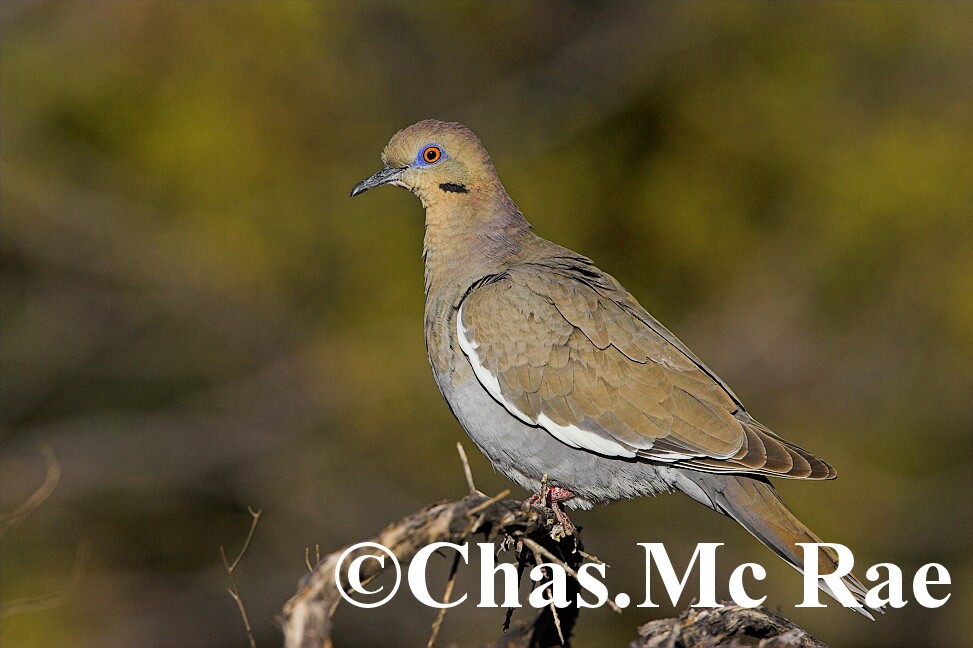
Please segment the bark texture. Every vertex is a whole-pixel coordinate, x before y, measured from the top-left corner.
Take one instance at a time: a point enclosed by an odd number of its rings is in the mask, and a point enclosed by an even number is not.
[[[577,581],[571,574],[590,556],[585,553],[578,533],[567,534],[554,511],[520,501],[474,493],[462,499],[433,504],[390,525],[369,540],[387,547],[396,557],[404,571],[420,549],[434,542],[464,543],[471,540],[493,542],[515,552],[521,572],[526,575],[534,564],[560,562],[569,575],[567,598],[573,602],[579,589]],[[652,621],[639,628],[639,635],[629,648],[709,648],[759,645],[764,648],[827,648],[824,644],[785,618],[765,608],[746,609],[732,604],[720,609],[688,609],[677,618]],[[301,581],[296,594],[284,605],[282,621],[286,648],[332,648],[332,619],[343,598],[337,589],[336,578],[347,590],[347,567],[356,556],[367,554],[368,550],[353,551],[338,567],[346,546],[322,558]],[[555,610],[551,607],[538,611],[532,619],[515,623],[490,646],[496,648],[543,648],[569,645],[578,616],[578,607],[572,606]],[[364,585],[383,571],[375,559],[362,562],[361,579]],[[430,645],[434,643],[441,616],[433,625]]]

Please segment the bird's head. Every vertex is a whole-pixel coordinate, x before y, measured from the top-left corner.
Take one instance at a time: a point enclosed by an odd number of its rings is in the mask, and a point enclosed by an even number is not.
[[[497,182],[495,170],[487,153],[474,133],[459,123],[425,119],[400,131],[393,136],[382,153],[384,168],[352,188],[351,197],[356,196],[372,188],[384,185],[393,185],[405,187],[418,196],[426,206],[448,196],[456,199],[494,187]]]

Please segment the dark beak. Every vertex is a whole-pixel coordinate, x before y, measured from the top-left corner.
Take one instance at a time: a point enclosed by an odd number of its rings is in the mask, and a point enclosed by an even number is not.
[[[370,189],[395,182],[402,174],[406,170],[403,168],[386,167],[354,186],[350,195],[352,198]]]

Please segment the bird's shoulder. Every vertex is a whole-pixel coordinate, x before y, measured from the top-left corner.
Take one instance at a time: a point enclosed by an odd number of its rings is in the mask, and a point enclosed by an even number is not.
[[[604,436],[619,455],[634,456],[666,445],[708,455],[731,456],[742,446],[742,431],[732,416],[741,408],[731,395],[694,358],[649,324],[654,321],[614,278],[598,269],[588,258],[566,252],[536,257],[488,278],[470,292],[459,306],[457,332],[461,348],[474,364],[478,376],[513,413],[529,423],[550,419],[554,425],[594,431],[583,439],[597,445]],[[682,450],[673,456],[687,457]]]
[[[564,333],[561,320],[580,331],[599,350],[613,347],[635,363],[656,362],[668,370],[696,376],[702,384],[711,384],[724,394],[720,399],[732,410],[744,410],[743,406],[728,385],[711,370],[680,340],[648,312],[616,278],[601,269],[589,258],[547,241],[542,253],[528,260],[512,264],[503,271],[483,278],[468,290],[466,298],[476,292],[475,306],[467,306],[467,313],[478,307],[481,320],[490,317],[505,321],[496,323],[507,328],[517,319],[527,318],[534,322],[529,335],[551,343]]]

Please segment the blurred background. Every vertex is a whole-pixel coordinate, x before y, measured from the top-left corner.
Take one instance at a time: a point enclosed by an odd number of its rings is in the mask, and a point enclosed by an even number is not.
[[[766,601],[834,646],[973,645],[973,127],[973,8],[970,4],[514,3],[5,2],[0,6],[2,206],[0,225],[0,511],[16,510],[45,480],[44,447],[52,448],[63,474],[50,499],[3,533],[0,581],[5,604],[59,594],[35,608],[19,606],[0,622],[2,647],[235,647],[248,645],[219,552],[236,555],[250,526],[249,506],[264,513],[236,578],[260,647],[281,644],[275,617],[305,571],[305,548],[332,551],[436,500],[463,496],[466,488],[454,444],[465,441],[479,488],[492,493],[509,486],[476,451],[442,402],[426,360],[422,331],[421,206],[407,191],[386,189],[349,201],[350,187],[379,168],[379,153],[393,132],[423,117],[463,121],[481,136],[509,192],[541,235],[592,256],[731,385],[759,420],[837,466],[838,481],[778,484],[786,501],[823,538],[851,546],[861,566],[893,561],[911,577],[924,562],[942,562],[953,576],[949,603],[931,611],[912,603],[872,623],[838,607],[800,610],[801,578],[734,524],[681,496],[627,502],[574,515],[590,551],[612,564],[608,586],[641,601],[644,562],[637,542],[663,541],[684,561],[697,542],[722,542],[720,595],[733,566],[753,560],[767,567]],[[434,614],[401,592],[394,604],[377,610],[338,610],[338,646],[424,646]],[[578,646],[625,646],[641,623],[673,613],[667,607],[582,612]],[[448,613],[439,641],[473,647],[498,636],[504,613],[465,605]],[[449,560],[436,563],[430,590],[439,593]],[[456,592],[473,592],[477,579],[466,570]]]

